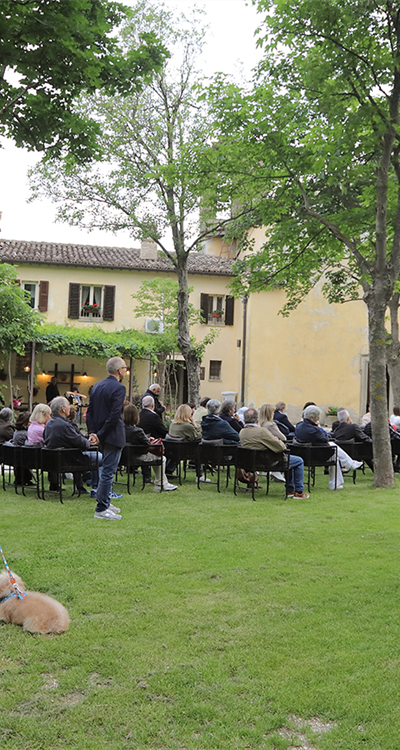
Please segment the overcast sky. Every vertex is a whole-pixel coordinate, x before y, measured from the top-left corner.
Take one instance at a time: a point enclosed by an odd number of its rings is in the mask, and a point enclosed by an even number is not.
[[[1,178],[0,183],[1,238],[53,242],[111,245],[128,247],[137,244],[126,231],[117,234],[95,231],[90,233],[68,225],[54,222],[55,205],[48,201],[38,201],[28,204],[29,190],[27,182],[27,170],[39,160],[38,155],[13,146],[12,141],[1,141],[4,148],[0,149]],[[203,7],[206,11],[210,31],[201,66],[207,76],[217,71],[230,72],[240,71],[240,65],[247,77],[261,56],[255,44],[254,32],[260,20],[253,6],[246,4],[245,0],[204,0],[197,2],[193,0],[164,0],[165,5],[187,12],[194,6]],[[133,4],[133,0],[125,0],[126,4]]]

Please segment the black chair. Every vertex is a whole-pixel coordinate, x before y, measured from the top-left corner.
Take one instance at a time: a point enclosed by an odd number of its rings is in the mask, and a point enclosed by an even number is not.
[[[223,439],[213,440],[203,440],[198,445],[198,463],[204,467],[204,477],[207,478],[207,472],[210,468],[217,471],[217,482],[210,481],[209,484],[213,484],[217,486],[218,493],[220,491],[220,476],[221,468],[226,468],[226,487],[228,486],[230,475],[230,467],[235,465],[237,447],[237,443],[226,445],[223,444]],[[200,477],[198,474],[197,481],[198,490],[200,488]]]
[[[263,450],[238,447],[236,452],[234,490],[234,494],[237,495],[238,479],[236,470],[239,469],[254,473],[259,472],[266,472],[266,496],[269,491],[269,477],[271,471],[279,471],[285,473],[285,488],[284,501],[286,499],[290,478],[290,473],[288,456],[285,453],[277,454],[267,448]],[[255,487],[255,482],[251,482],[252,500],[256,500],[254,493]]]
[[[59,448],[51,449],[44,447],[41,450],[41,491],[42,499],[45,499],[45,493],[54,491],[44,489],[44,472],[48,472],[57,476],[58,490],[60,503],[63,503],[62,496],[62,479],[64,474],[68,473],[72,474],[86,472],[91,470],[91,465],[89,457],[83,454],[82,451],[76,448]],[[72,497],[77,492],[80,497],[80,485],[77,489],[74,476]]]
[[[121,474],[121,468],[125,467],[127,474],[127,481],[126,483],[128,494],[131,494],[130,488],[131,486],[131,477],[133,477],[132,487],[135,485],[135,469],[142,467],[162,466],[163,462],[164,449],[162,444],[158,445],[149,446],[147,451],[153,455],[154,460],[150,461],[143,460],[143,456],[146,449],[142,446],[135,446],[130,444],[126,444],[122,451],[118,469]],[[142,491],[146,485],[145,476],[143,475]],[[163,491],[163,478],[161,478],[161,491]]]
[[[8,484],[12,484],[12,470],[13,470],[15,494],[18,494],[17,484],[15,480],[15,475],[16,469],[20,467],[19,447],[12,444],[4,443],[2,446],[2,474],[3,490],[6,491],[6,480],[5,476],[6,472],[6,467],[8,467]]]
[[[41,498],[40,488],[41,474],[41,456],[42,446],[37,444],[35,445],[25,445],[19,447],[19,459],[21,475],[21,486],[23,495],[25,495],[26,484],[25,479],[27,471],[31,471],[38,498]]]
[[[167,461],[170,461],[176,464],[179,484],[182,485],[182,462],[183,464],[184,479],[186,479],[187,462],[190,461],[194,462],[196,471],[196,476],[200,476],[199,447],[199,442],[195,442],[185,441],[179,438],[171,438],[169,437],[163,440],[164,450]]]
[[[355,461],[359,461],[363,462],[361,469],[364,474],[365,472],[364,464],[366,463],[373,472],[373,446],[372,441],[363,441],[357,442],[353,439],[348,441],[337,441],[337,446],[343,450]],[[357,469],[354,469],[350,472],[344,472],[344,476],[348,475],[352,475],[353,483],[354,485],[356,482],[356,475]]]
[[[295,455],[300,457],[304,460],[304,465],[308,470],[308,476],[307,480],[309,493],[311,489],[311,477],[313,488],[315,485],[315,467],[326,467],[335,466],[335,487],[337,483],[337,446],[325,445],[313,445],[310,443],[299,443],[293,442],[290,446],[290,455]]]

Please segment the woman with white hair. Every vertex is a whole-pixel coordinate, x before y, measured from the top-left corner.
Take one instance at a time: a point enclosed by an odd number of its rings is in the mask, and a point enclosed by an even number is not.
[[[355,461],[344,451],[333,442],[330,441],[328,435],[319,427],[319,422],[321,411],[317,405],[310,405],[303,411],[303,420],[296,425],[295,432],[295,440],[299,443],[310,443],[313,445],[331,445],[337,447],[337,458],[336,471],[334,466],[329,466],[329,489],[333,490],[342,489],[344,482],[341,467],[350,470],[361,468],[363,462]]]
[[[210,399],[207,404],[207,414],[201,422],[202,434],[204,440],[213,440],[222,438],[225,444],[231,444],[240,442],[239,434],[224,420],[220,418],[219,414],[221,407],[221,402],[216,399]]]
[[[0,410],[0,445],[12,439],[15,428],[12,423],[13,417],[13,411],[9,408],[6,407]]]

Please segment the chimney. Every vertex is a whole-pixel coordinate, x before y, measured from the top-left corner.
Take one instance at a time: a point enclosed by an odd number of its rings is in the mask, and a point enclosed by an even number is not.
[[[140,255],[140,259],[157,260],[158,252],[158,248],[157,244],[150,239],[146,239],[141,241]]]

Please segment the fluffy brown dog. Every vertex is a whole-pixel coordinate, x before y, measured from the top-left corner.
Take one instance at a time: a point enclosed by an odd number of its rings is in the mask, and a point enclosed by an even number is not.
[[[21,599],[15,595],[5,601],[1,601],[14,592],[8,572],[2,572],[0,576],[0,621],[17,625],[22,625],[23,630],[35,633],[60,633],[68,630],[70,620],[68,612],[63,605],[54,599],[38,592],[29,592]],[[21,592],[26,590],[23,581],[16,575],[12,573]]]

